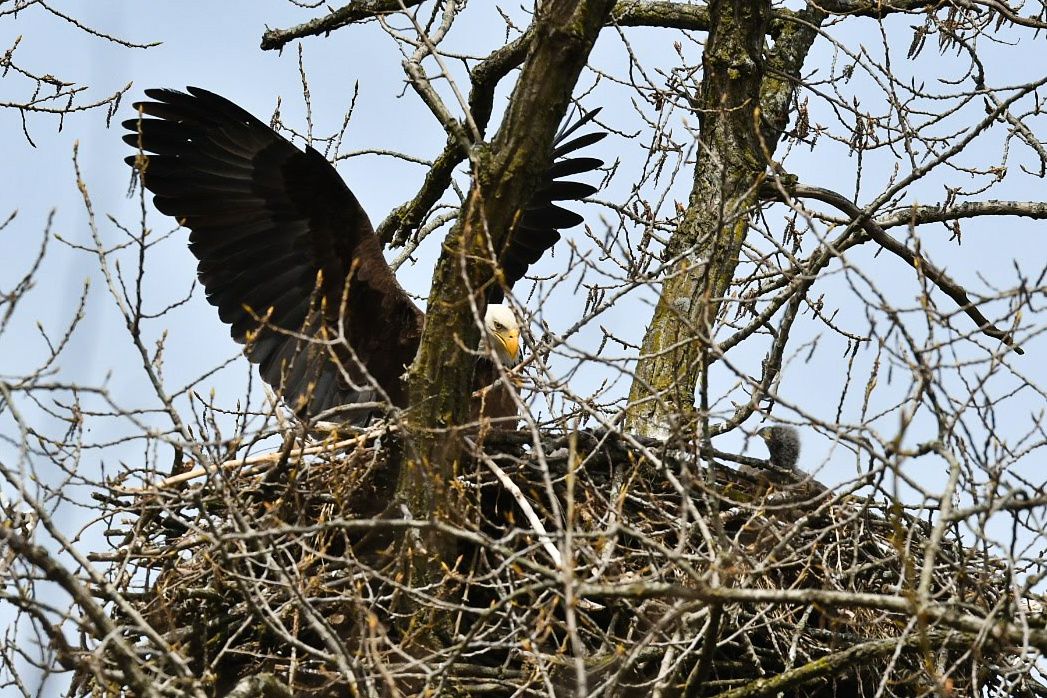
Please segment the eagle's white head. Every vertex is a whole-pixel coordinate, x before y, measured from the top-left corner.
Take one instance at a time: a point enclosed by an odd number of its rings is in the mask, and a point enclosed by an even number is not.
[[[507,366],[515,365],[519,359],[520,347],[520,331],[519,322],[509,306],[502,304],[489,304],[486,309],[485,320],[485,328],[487,336],[491,338],[490,343],[498,354],[500,361]]]

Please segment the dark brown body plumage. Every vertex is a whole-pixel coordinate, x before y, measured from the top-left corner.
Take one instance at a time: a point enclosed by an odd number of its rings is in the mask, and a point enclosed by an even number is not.
[[[425,316],[396,281],[364,209],[326,158],[311,147],[300,150],[262,122],[227,99],[192,86],[185,92],[163,89],[146,90],[152,101],[136,103],[140,117],[125,122],[125,140],[141,152],[126,159],[139,170],[158,210],[172,216],[190,230],[190,248],[199,261],[198,274],[206,294],[262,376],[299,415],[309,418],[339,407],[340,416],[352,418],[371,413],[376,401],[403,407],[408,401],[401,377],[417,351]],[[601,166],[599,159],[561,157],[602,138],[604,133],[590,133],[565,142],[565,138],[596,113],[591,112],[559,135],[548,176],[524,212],[502,256],[503,272],[509,287],[560,237],[559,230],[581,223],[581,216],[555,205],[556,200],[583,198],[596,191],[594,186],[557,179]],[[503,290],[497,287],[488,299],[497,303]],[[488,378],[478,371],[477,388]]]
[[[502,376],[496,364],[487,357],[480,357],[477,362],[474,378],[474,382],[478,389],[474,394],[475,398],[472,412],[474,418],[483,417],[493,420],[503,420],[507,417],[515,418],[519,411],[516,400],[516,392],[505,382],[513,378]],[[519,419],[512,419],[511,427],[517,423]]]

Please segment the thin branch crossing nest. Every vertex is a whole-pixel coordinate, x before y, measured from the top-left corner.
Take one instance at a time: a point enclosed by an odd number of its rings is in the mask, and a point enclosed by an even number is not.
[[[959,543],[956,535],[882,503],[771,473],[742,474],[717,458],[702,457],[607,433],[531,434],[493,432],[477,445],[448,490],[456,509],[435,522],[417,520],[393,501],[398,475],[388,456],[400,448],[395,434],[344,441],[336,448],[294,449],[215,470],[208,476],[141,490],[113,488],[130,524],[112,553],[98,556],[126,566],[127,592],[137,610],[217,696],[265,679],[289,695],[386,695],[427,691],[432,695],[574,695],[582,683],[590,695],[867,696],[966,695],[1005,688],[1010,695],[1045,695],[1030,676],[1013,629],[1025,615],[1012,603],[1000,563]],[[404,563],[436,529],[454,536],[458,560],[438,588],[415,589],[404,584]],[[404,651],[415,631],[409,613],[431,604],[443,604],[454,621],[436,633],[443,645],[421,654]],[[129,635],[136,635],[134,621],[117,612]],[[1043,642],[1041,625],[1025,642]],[[100,689],[83,680],[82,691]]]

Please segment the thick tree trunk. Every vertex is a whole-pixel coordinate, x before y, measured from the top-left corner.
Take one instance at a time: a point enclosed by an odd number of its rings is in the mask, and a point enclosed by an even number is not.
[[[457,223],[446,239],[434,275],[420,349],[407,374],[411,408],[407,415],[406,453],[397,488],[398,502],[413,518],[454,522],[460,508],[452,486],[461,451],[459,427],[470,418],[470,389],[477,356],[470,350],[479,344],[481,322],[485,309],[484,288],[495,282],[497,251],[503,249],[523,206],[530,197],[543,171],[548,167],[553,138],[569,104],[571,93],[614,0],[549,0],[541,5],[534,39],[512,95],[506,116],[490,147],[476,146],[470,154],[473,170],[473,184]],[[439,586],[446,569],[454,565],[454,539],[436,530],[405,547],[405,570],[410,586]],[[439,631],[440,621],[434,618],[430,626]]]
[[[825,13],[811,8],[797,14],[803,22],[785,22],[773,51],[765,62],[764,47],[771,12],[769,0],[714,0],[709,3],[710,31],[703,58],[704,73],[700,96],[700,148],[688,207],[667,248],[667,258],[675,260],[663,283],[661,296],[646,334],[630,395],[628,428],[643,435],[666,438],[675,433],[696,434],[695,388],[701,378],[703,364],[716,359],[709,351],[718,313],[731,285],[748,224],[769,159],[788,121],[801,67]]]

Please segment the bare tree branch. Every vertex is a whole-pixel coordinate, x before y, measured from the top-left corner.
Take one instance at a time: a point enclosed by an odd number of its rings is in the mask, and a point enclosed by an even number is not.
[[[942,270],[886,233],[879,223],[869,218],[862,209],[856,206],[845,197],[835,192],[823,188],[797,185],[792,193],[797,197],[816,199],[832,205],[852,217],[851,220],[858,221],[870,238],[886,250],[902,259],[920,274],[925,276],[954,301],[960,309],[974,321],[980,332],[988,336],[1001,341],[1020,355],[1025,351],[1016,344],[1011,333],[998,328],[984,316],[975,303],[969,297],[965,289]]]

